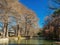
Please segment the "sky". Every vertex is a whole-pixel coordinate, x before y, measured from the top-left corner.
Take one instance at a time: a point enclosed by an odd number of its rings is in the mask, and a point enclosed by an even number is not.
[[[36,15],[38,18],[39,19],[38,22],[39,27],[42,28],[44,24],[44,20],[46,16],[52,14],[53,11],[52,10],[48,8],[48,0],[22,0],[18,1],[20,2],[24,5],[29,9],[33,10],[36,14]]]

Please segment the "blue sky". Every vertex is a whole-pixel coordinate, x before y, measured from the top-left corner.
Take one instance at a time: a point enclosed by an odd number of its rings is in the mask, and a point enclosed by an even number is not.
[[[20,2],[28,8],[34,11],[36,14],[39,20],[38,23],[39,27],[42,28],[43,27],[44,19],[46,16],[52,14],[53,11],[48,8],[48,0],[20,0]]]

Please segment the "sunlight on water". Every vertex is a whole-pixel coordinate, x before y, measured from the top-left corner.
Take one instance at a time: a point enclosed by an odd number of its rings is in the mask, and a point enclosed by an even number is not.
[[[34,40],[35,39],[24,40],[26,39],[22,40],[12,40],[10,39],[8,43],[4,43],[0,44],[1,45],[58,45],[60,44],[55,44],[51,41],[41,40],[36,39]]]

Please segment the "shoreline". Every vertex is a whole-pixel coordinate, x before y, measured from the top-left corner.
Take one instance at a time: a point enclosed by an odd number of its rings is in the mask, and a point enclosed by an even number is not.
[[[9,40],[16,40],[14,41],[25,39],[24,37],[10,37],[6,38],[0,38],[0,43],[7,43],[8,45]]]
[[[9,38],[0,38],[0,43],[8,43],[9,42]]]

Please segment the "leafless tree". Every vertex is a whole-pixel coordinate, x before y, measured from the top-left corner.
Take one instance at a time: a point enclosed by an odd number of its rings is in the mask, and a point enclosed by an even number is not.
[[[8,25],[10,25],[11,19],[10,19],[12,16],[15,21],[16,19],[16,34],[17,36],[21,35],[21,31],[25,29],[25,33],[26,35],[29,34],[28,31],[29,33],[31,29],[31,33],[30,34],[34,33],[33,32],[37,33],[35,32],[36,30],[34,29],[38,29],[38,27],[37,23],[38,19],[36,17],[35,13],[30,10],[24,6],[16,0],[2,0],[0,3],[0,18],[1,16],[0,20],[3,22],[4,26],[3,27],[4,35],[2,36],[7,37],[8,37]],[[13,20],[12,22],[14,22]]]
[[[48,3],[49,9],[56,10],[56,9],[60,9],[60,0],[49,0]]]

